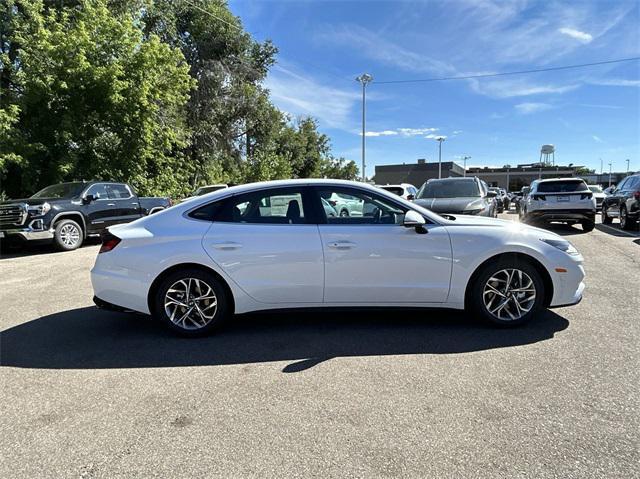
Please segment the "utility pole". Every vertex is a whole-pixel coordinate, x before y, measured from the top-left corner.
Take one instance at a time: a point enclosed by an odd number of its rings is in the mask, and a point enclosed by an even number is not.
[[[600,177],[598,183],[600,183],[602,182],[603,170],[603,161],[601,157],[600,159],[601,168],[600,171]]]
[[[608,185],[610,188],[612,181],[612,163],[610,162],[608,163],[609,169],[609,181]]]
[[[463,176],[466,177],[466,163],[468,159],[471,159],[471,156],[465,156],[461,159],[463,159],[464,165],[464,169]]]
[[[373,81],[373,76],[367,73],[364,73],[356,78],[356,81],[360,82],[362,86],[362,152],[361,150],[362,158],[362,181],[365,182],[366,180],[366,174],[365,149],[366,127],[366,88],[367,84]]]
[[[437,142],[438,140],[439,146],[439,152],[438,171],[438,176],[439,180],[442,176],[441,167],[441,147],[442,143],[446,138],[443,136],[439,136],[435,138]]]
[[[627,166],[626,173],[627,177],[629,174],[629,168],[630,160],[628,159],[626,159]]]

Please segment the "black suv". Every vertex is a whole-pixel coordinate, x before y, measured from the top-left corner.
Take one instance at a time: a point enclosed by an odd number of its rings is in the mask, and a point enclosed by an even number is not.
[[[49,186],[28,198],[12,200],[0,203],[0,240],[51,241],[61,250],[72,250],[78,248],[87,236],[99,234],[109,226],[128,222],[171,206],[171,200],[167,198],[139,198],[128,184],[122,183],[96,181],[63,183]]]
[[[620,182],[610,195],[603,200],[602,207],[602,224],[610,224],[613,218],[619,218],[620,222],[621,228],[628,230],[638,227],[638,223],[640,219],[640,172],[627,177]]]

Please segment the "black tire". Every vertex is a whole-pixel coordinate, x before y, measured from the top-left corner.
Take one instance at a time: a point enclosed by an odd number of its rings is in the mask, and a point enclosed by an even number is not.
[[[612,219],[607,213],[607,209],[606,205],[603,205],[601,211],[602,223],[607,225],[612,223]]]
[[[466,306],[468,311],[473,313],[489,323],[502,327],[513,327],[521,325],[533,319],[544,308],[545,290],[544,283],[538,270],[528,261],[515,258],[508,258],[492,262],[486,265],[474,275],[472,282],[468,286],[468,290]],[[527,312],[518,317],[515,313],[516,319],[510,318],[510,311],[518,311],[513,303],[514,299],[510,299],[505,309],[500,311],[498,315],[492,313],[484,302],[486,297],[491,307],[498,307],[502,304],[499,296],[492,297],[490,291],[485,295],[485,290],[490,279],[497,276],[502,277],[503,270],[520,270],[528,276],[534,288],[535,298],[530,300],[530,307]],[[525,293],[519,292],[515,295],[532,294],[531,292]],[[524,283],[528,284],[528,279],[523,275]],[[519,296],[520,300],[527,299],[527,296]],[[517,284],[519,278],[515,278]],[[529,308],[529,302],[525,305]],[[500,283],[491,282],[495,285]],[[507,317],[497,317],[503,315]]]
[[[54,230],[54,243],[57,249],[64,251],[71,251],[77,249],[82,245],[84,238],[84,234],[82,229],[76,221],[69,219],[64,219],[56,223]]]
[[[232,313],[226,288],[216,276],[204,270],[196,268],[187,268],[173,272],[163,279],[154,292],[153,301],[153,316],[161,321],[164,325],[177,334],[188,337],[199,337],[208,335],[219,329],[231,319]],[[184,321],[175,321],[178,314],[184,314],[190,307],[192,311],[195,306],[190,306],[195,302],[188,298],[180,297],[179,293],[174,292],[170,297],[179,298],[180,301],[184,301],[184,307],[171,304],[165,309],[165,299],[170,288],[182,281],[190,283],[196,294],[209,294],[203,283],[213,291],[216,306],[212,304],[213,300],[199,302],[203,312],[206,308],[214,308],[212,318],[207,320],[196,311],[193,315],[189,314]],[[204,323],[198,327],[190,318],[199,318]],[[174,321],[167,311],[173,309],[174,313]],[[200,289],[198,292],[198,284],[195,280],[199,281]]]
[[[342,209],[344,210],[341,210],[339,216],[345,218],[350,216],[349,213],[350,212],[346,209]]]
[[[581,222],[581,225],[584,232],[592,232],[595,227],[595,223],[591,221],[586,220]]]
[[[629,219],[627,211],[626,206],[622,206],[620,210],[620,224],[622,229],[627,230],[633,230],[636,225],[636,221],[632,219]]]

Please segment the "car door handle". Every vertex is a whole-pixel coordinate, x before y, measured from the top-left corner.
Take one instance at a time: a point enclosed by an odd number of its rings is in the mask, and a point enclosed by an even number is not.
[[[116,204],[114,203],[107,203],[107,206],[116,206]]]
[[[348,241],[337,241],[335,242],[327,243],[330,248],[342,250],[354,248],[356,244]]]
[[[241,248],[242,246],[241,244],[233,242],[222,242],[218,243],[212,243],[211,246],[216,249],[221,250],[233,250]]]

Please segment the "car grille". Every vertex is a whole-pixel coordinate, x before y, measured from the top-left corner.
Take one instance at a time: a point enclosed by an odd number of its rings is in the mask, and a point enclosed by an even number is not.
[[[604,199],[605,198],[596,198],[596,203],[599,207],[601,205]]]
[[[26,219],[26,207],[22,204],[10,204],[8,205],[0,205],[0,228],[5,228],[15,226],[21,226]]]

